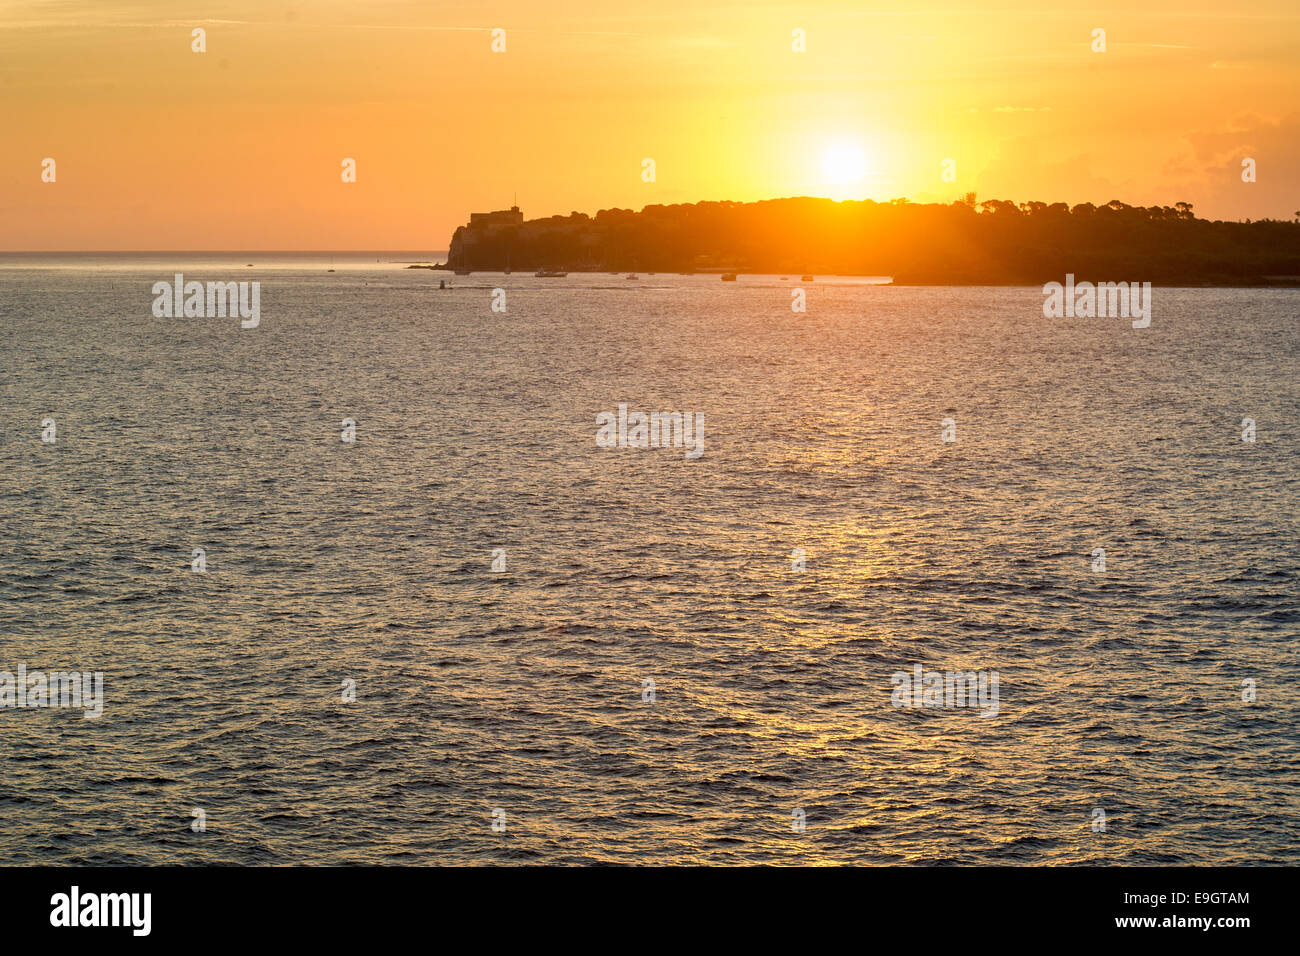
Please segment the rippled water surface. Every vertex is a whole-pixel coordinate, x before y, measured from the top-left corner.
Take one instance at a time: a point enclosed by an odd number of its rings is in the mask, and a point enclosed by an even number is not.
[[[99,721],[66,711],[0,708],[0,854],[11,863],[1300,863],[1297,483],[1300,344],[1295,291],[1157,289],[1149,330],[1120,319],[1044,320],[1040,289],[911,289],[820,278],[807,288],[808,314],[790,311],[792,280],[703,276],[456,277],[376,265],[374,269],[212,270],[186,278],[260,280],[262,327],[241,333],[236,319],[153,319],[151,288],[170,268],[7,269],[0,272],[0,668],[103,670],[107,705]],[[618,406],[702,414],[706,452],[597,448],[594,417]],[[892,673],[923,667],[999,673],[1000,712],[891,707]],[[507,313],[490,311],[494,287],[507,289]],[[56,419],[57,443],[41,442],[42,419]],[[956,420],[957,442],[940,441],[941,419]],[[341,442],[342,419],[357,421],[357,443]],[[206,549],[207,573],[191,572],[193,548]],[[1242,418],[1257,421],[1258,441],[1242,442]],[[192,832],[193,809],[205,810],[207,832]]]

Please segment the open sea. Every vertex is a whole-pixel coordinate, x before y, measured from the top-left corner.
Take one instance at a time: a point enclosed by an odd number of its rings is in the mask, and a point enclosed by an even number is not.
[[[899,288],[864,278],[692,275],[460,275],[403,268],[434,253],[158,255],[0,255],[0,671],[102,671],[103,716],[70,709],[0,706],[0,857],[10,864],[1247,864],[1300,864],[1300,333],[1300,291],[1155,288],[1150,328],[1120,318],[1044,319],[1041,288]],[[152,285],[179,272],[189,281],[260,281],[260,327],[241,331],[238,318],[154,318]],[[619,408],[701,415],[703,450],[597,446],[597,416]],[[998,708],[895,706],[893,675],[923,669],[997,674]]]

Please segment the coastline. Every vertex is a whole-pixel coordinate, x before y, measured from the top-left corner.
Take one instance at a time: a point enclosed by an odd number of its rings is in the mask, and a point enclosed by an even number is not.
[[[970,281],[947,280],[918,281],[905,278],[899,279],[876,272],[835,272],[831,273],[813,273],[814,278],[885,279],[890,281],[870,283],[874,285],[905,288],[974,288],[983,287],[1016,288],[1038,288],[1050,282],[1059,281],[1060,277],[1049,277],[1041,279]],[[1176,281],[1165,283],[1152,282],[1154,287],[1177,289],[1300,289],[1300,276],[1284,276],[1271,281],[1263,281],[1254,278],[1237,281]],[[658,275],[689,276],[719,276],[730,273],[742,281],[745,277],[787,279],[797,283],[800,270],[749,272],[718,269],[698,269],[692,272],[661,271]],[[629,269],[617,270],[582,268],[566,268],[566,272],[577,275],[599,275],[620,276],[637,271]],[[487,268],[479,270],[470,270],[467,277],[478,275],[511,275],[532,276],[531,271],[521,270],[508,273],[500,269]],[[431,264],[410,264],[406,268],[456,274],[456,270],[444,263]]]
[[[1197,218],[1190,203],[1143,207],[1112,200],[1104,205],[976,200],[973,194],[951,203],[836,201],[813,197],[791,197],[744,203],[713,201],[623,209],[526,219],[520,207],[472,214],[451,236],[446,259],[432,268],[462,273],[481,271],[548,272],[697,273],[888,276],[898,285],[928,286],[1043,285],[1076,276],[1081,281],[1104,283],[1138,281],[1156,286],[1265,288],[1300,287],[1300,218],[1231,222]]]

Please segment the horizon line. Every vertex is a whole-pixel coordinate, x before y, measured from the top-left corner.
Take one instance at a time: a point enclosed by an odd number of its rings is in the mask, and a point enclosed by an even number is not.
[[[36,250],[16,249],[0,249],[0,255],[130,255],[186,253],[258,255],[291,253],[344,255],[353,254],[408,254],[420,252],[437,252],[448,253],[448,249],[391,248],[387,249],[288,249],[181,249],[71,249],[67,250],[51,249]]]

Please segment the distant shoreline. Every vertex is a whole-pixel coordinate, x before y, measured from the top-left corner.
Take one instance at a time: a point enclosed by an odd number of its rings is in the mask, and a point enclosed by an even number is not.
[[[267,250],[18,251],[0,252],[0,272],[42,269],[70,271],[138,271],[168,275],[176,271],[210,274],[251,268],[293,272],[426,271],[448,278],[458,270],[448,262],[449,252],[438,250]],[[755,277],[787,278],[796,285],[804,274],[814,275],[814,279],[832,278],[880,280],[871,284],[911,288],[1038,287],[1063,280],[1068,271],[1081,281],[1150,281],[1157,288],[1218,289],[1300,289],[1300,269],[1235,276],[1220,273],[1204,278],[1191,267],[1177,271],[1151,270],[1152,263],[1139,256],[1116,265],[1099,264],[1094,270],[1086,261],[1056,274],[1037,276],[1005,275],[1008,270],[993,262],[987,274],[973,269],[960,277],[935,276],[936,269],[923,268],[892,276],[887,270],[830,270],[804,267],[748,269],[742,266],[704,265],[689,269],[611,268],[582,265],[558,268],[574,275],[623,275],[634,272],[645,278],[653,272],[663,276],[692,275],[716,281],[723,273],[737,274],[740,285]],[[505,269],[487,265],[469,270],[472,275],[505,275]],[[532,277],[536,269],[513,264],[510,275]]]
[[[446,262],[433,267],[441,271],[588,272],[889,275],[897,285],[926,286],[1042,285],[1072,276],[1091,282],[1148,282],[1155,286],[1264,288],[1300,286],[1300,220],[1213,221],[1196,218],[1190,203],[1142,207],[1113,200],[1103,205],[977,200],[971,193],[952,203],[845,201],[800,197],[746,203],[724,202],[645,206],[640,212],[616,208],[526,221],[521,208],[474,213],[451,236]]]
[[[976,287],[1029,288],[1039,287],[1055,279],[1040,281],[901,281],[873,272],[862,273],[815,273],[813,278],[886,279],[890,281],[871,283],[876,285],[904,288],[972,288]],[[796,270],[765,272],[733,272],[719,268],[680,272],[668,270],[658,273],[638,273],[633,270],[615,270],[575,268],[564,270],[576,275],[595,275],[622,276],[628,274],[686,276],[719,276],[723,274],[735,274],[740,281],[748,277],[788,279],[797,283],[800,272]],[[1283,289],[1300,288],[1300,275],[1271,277],[1264,277],[1266,281],[1214,282],[1194,282],[1152,283],[1159,288],[1216,289]],[[471,270],[461,278],[469,278],[476,275],[531,276],[532,270],[512,270],[509,274],[500,269],[485,268],[481,270]],[[406,269],[420,269],[444,273],[456,273],[445,263],[407,265]]]

